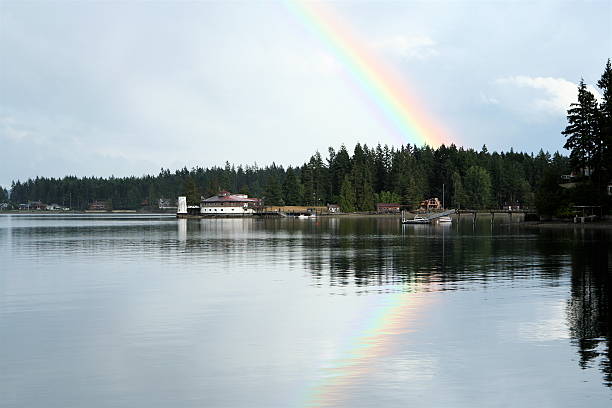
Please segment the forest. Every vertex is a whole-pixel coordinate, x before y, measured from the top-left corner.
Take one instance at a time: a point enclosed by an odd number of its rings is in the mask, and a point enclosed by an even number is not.
[[[61,204],[76,209],[85,209],[94,201],[108,201],[114,209],[154,208],[160,198],[174,199],[180,195],[186,195],[190,203],[199,203],[201,197],[212,196],[222,189],[264,199],[264,205],[303,205],[322,206],[330,203],[339,204],[344,212],[373,211],[377,202],[400,203],[410,209],[418,207],[421,200],[433,197],[446,198],[446,207],[475,209],[496,208],[507,206],[538,209],[540,213],[554,215],[569,214],[572,205],[610,205],[606,189],[612,174],[612,70],[609,60],[597,85],[602,92],[601,103],[581,79],[577,102],[571,105],[567,115],[568,125],[562,133],[566,140],[564,147],[570,151],[569,157],[557,152],[553,154],[540,150],[538,154],[511,151],[490,153],[485,145],[479,150],[451,145],[437,147],[406,145],[396,147],[385,145],[369,146],[357,143],[351,151],[343,145],[338,148],[330,147],[324,156],[317,151],[300,166],[285,168],[274,163],[263,167],[256,165],[233,165],[228,162],[222,167],[198,167],[173,171],[162,168],[158,174],[138,177],[108,178],[67,176],[59,179],[42,177],[13,182],[10,188],[10,201],[13,205],[30,201]],[[562,176],[573,174],[577,183],[570,189],[561,187]],[[9,191],[0,187],[0,202],[9,200]]]
[[[417,207],[421,200],[431,197],[442,197],[443,184],[448,207],[477,209],[510,205],[534,206],[535,193],[547,171],[559,175],[569,172],[569,159],[557,153],[551,155],[541,151],[538,155],[510,152],[490,153],[485,146],[479,151],[451,146],[438,148],[407,146],[397,148],[379,145],[373,148],[358,143],[350,154],[344,145],[337,150],[330,147],[325,158],[317,151],[301,167],[265,166],[233,166],[228,163],[223,167],[183,169],[174,171],[163,169],[155,176],[116,178],[77,177],[69,176],[60,179],[40,177],[23,182],[17,181],[11,187],[11,201],[18,203],[37,200],[47,203],[57,203],[77,209],[84,209],[95,200],[110,200],[114,209],[137,209],[148,204],[156,204],[159,198],[175,198],[180,195],[187,195],[190,202],[199,202],[200,196],[211,196],[221,190],[244,193],[264,199],[265,205],[324,205],[337,202],[345,212],[374,210],[376,202],[397,202],[412,208]]]

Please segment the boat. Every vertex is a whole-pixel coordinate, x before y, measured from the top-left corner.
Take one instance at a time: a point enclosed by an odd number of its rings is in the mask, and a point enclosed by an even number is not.
[[[428,218],[418,215],[414,215],[416,216],[412,219],[406,219],[402,218],[402,224],[429,224],[430,220]]]
[[[450,216],[443,216],[439,218],[436,220],[440,223],[452,223],[452,220]]]
[[[316,218],[316,215],[314,214],[308,214],[310,215],[305,214],[301,214],[296,217],[299,219],[307,219]]]

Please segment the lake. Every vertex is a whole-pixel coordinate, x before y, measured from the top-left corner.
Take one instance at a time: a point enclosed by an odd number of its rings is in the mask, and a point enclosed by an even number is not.
[[[610,230],[566,229],[530,229],[509,217],[481,218],[475,225],[468,216],[445,226],[400,225],[396,217],[321,217],[317,219],[225,219],[183,220],[157,215],[8,215],[0,216],[0,407],[378,407],[407,406],[430,407],[612,407],[611,324],[612,266],[612,234]]]

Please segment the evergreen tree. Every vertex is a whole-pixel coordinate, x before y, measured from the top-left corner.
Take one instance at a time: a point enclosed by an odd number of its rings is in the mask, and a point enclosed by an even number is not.
[[[597,83],[598,86],[602,91],[603,100],[600,107],[602,122],[600,126],[604,134],[608,136],[608,143],[611,136],[612,138],[612,68],[610,59],[608,59],[605,69],[600,79]]]
[[[466,203],[466,197],[465,192],[463,187],[462,178],[458,172],[454,172],[452,176],[452,201],[453,205],[459,209]]]
[[[330,155],[329,171],[331,190],[330,192],[332,201],[337,202],[339,201],[340,190],[344,180],[345,175],[350,173],[351,169],[351,160],[346,148],[343,144],[335,155]]]
[[[581,79],[578,89],[578,103],[572,103],[567,115],[568,125],[562,133],[567,138],[564,148],[570,150],[570,158],[573,169],[578,170],[582,168],[588,167],[592,169],[599,160],[600,147],[598,141],[598,108],[596,98],[591,92],[587,90],[585,82]]]
[[[422,195],[413,176],[411,175],[403,175],[400,180],[401,196],[401,203],[405,205],[410,209],[414,209],[418,208],[420,203],[422,200]]]
[[[382,191],[379,193],[375,194],[375,199],[376,203],[401,203],[402,199],[403,198],[399,195],[393,192],[387,191]]]
[[[287,170],[285,180],[283,186],[283,194],[284,200],[286,205],[300,205],[303,201],[303,197],[302,186],[292,167],[289,167]]]
[[[487,208],[490,202],[491,192],[491,181],[490,176],[487,170],[479,166],[471,166],[468,170],[464,179],[465,191],[467,200],[466,205],[473,209],[483,209]]]
[[[264,199],[264,204],[273,206],[284,205],[282,194],[281,186],[276,175],[270,174],[267,181]]]
[[[199,205],[201,201],[201,194],[197,185],[192,177],[188,177],[185,182],[183,189],[183,194],[186,196],[188,205]],[[122,203],[119,204],[119,208],[126,206]],[[112,203],[115,205],[115,202]]]
[[[345,174],[345,177],[341,187],[339,202],[340,207],[343,212],[354,212],[356,209],[356,201],[354,189],[349,176]]]
[[[600,171],[603,173],[599,176],[603,179],[604,183],[612,178],[612,68],[610,59],[608,59],[604,72],[597,84],[602,92],[603,100],[600,106],[599,125],[599,132],[601,139],[602,148],[601,157],[602,162]]]

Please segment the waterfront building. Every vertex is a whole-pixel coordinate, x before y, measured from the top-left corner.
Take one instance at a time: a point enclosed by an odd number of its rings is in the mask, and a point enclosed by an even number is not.
[[[220,191],[217,195],[201,200],[200,213],[203,215],[224,215],[252,215],[257,209],[261,207],[262,203],[261,199],[257,198],[250,198],[245,194],[236,194],[225,191]]]
[[[47,208],[47,204],[43,203],[40,201],[29,201],[26,203],[19,204],[19,210],[46,210]]]
[[[400,213],[400,204],[396,203],[377,203],[376,206],[377,213],[381,214],[388,213]]]
[[[420,209],[423,210],[427,211],[436,210],[442,209],[442,205],[438,198],[434,197],[423,201],[420,204]]]
[[[178,205],[177,204],[177,200],[174,200],[166,198],[159,198],[158,203],[158,208],[163,210],[166,209],[177,209]]]
[[[340,211],[340,206],[336,204],[327,204],[327,209],[328,213],[332,214],[341,212]]]
[[[94,200],[94,201],[90,203],[88,207],[88,211],[110,211],[112,208],[110,201],[108,201]]]

